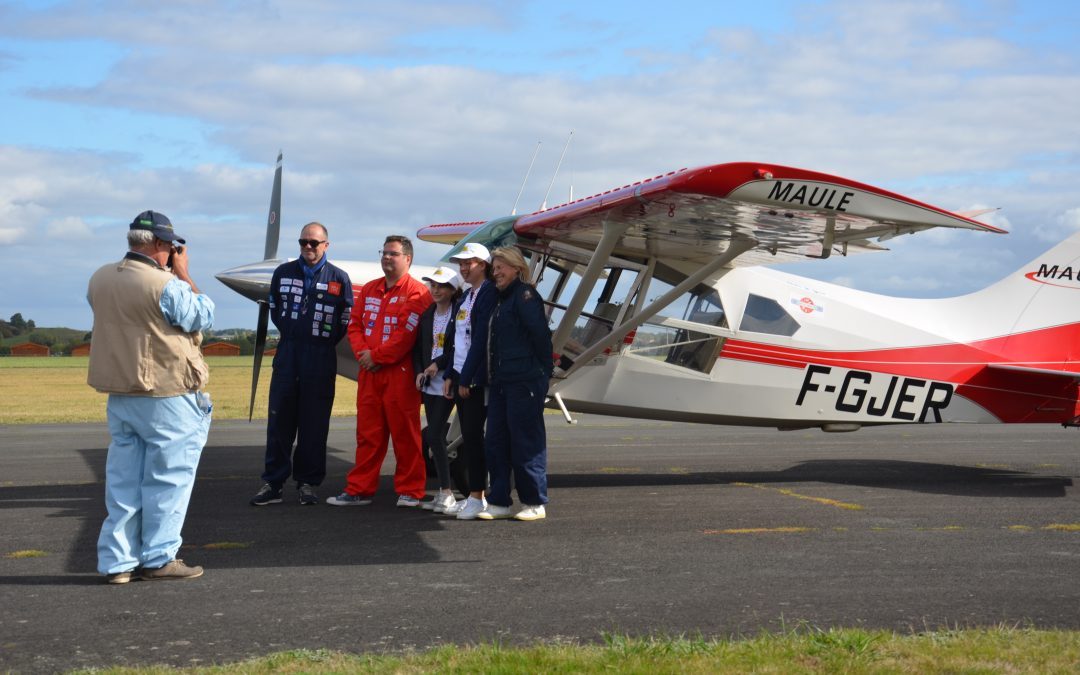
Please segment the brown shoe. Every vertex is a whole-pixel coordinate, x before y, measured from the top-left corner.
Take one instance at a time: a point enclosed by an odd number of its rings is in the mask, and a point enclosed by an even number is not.
[[[202,576],[204,569],[200,566],[186,566],[181,559],[175,559],[160,568],[143,568],[141,576],[143,580],[175,580],[196,578]]]
[[[106,582],[109,584],[125,584],[132,581],[132,571],[124,571],[106,575]]]

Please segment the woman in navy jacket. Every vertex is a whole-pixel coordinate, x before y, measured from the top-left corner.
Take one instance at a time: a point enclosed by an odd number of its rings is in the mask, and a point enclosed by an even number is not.
[[[487,431],[485,446],[490,482],[486,507],[476,518],[487,520],[510,518],[528,521],[544,518],[547,495],[546,460],[546,433],[543,414],[549,379],[553,368],[551,334],[542,299],[535,287],[529,283],[529,269],[521,253],[515,248],[506,247],[492,251],[492,272],[498,295],[497,304],[492,312],[488,335],[488,377],[489,389]],[[512,472],[522,509],[511,515],[510,478]]]

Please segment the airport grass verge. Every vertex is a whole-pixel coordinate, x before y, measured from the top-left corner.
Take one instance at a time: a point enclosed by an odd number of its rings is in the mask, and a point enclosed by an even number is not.
[[[0,407],[0,425],[71,423],[105,423],[107,396],[90,388],[86,382],[89,357],[0,357],[0,396],[5,404]],[[214,404],[214,420],[247,420],[251,393],[253,356],[206,356],[210,372],[209,390]],[[353,418],[356,414],[356,383],[339,375],[336,380],[336,393],[331,417]],[[267,419],[272,357],[265,357],[255,399],[253,419]]]
[[[942,630],[907,635],[890,632],[855,629],[819,629],[801,625],[793,630],[734,639],[707,639],[703,637],[634,637],[604,633],[602,643],[590,644],[562,641],[525,646],[491,643],[461,647],[446,644],[426,651],[401,654],[355,654],[326,650],[292,650],[227,665],[176,669],[165,666],[93,670],[97,673],[296,673],[319,672],[409,673],[611,673],[933,673],[1076,673],[1080,667],[1080,632],[1045,630],[1004,626],[961,630]]]
[[[0,408],[0,424],[103,423],[107,420],[105,410],[107,396],[97,392],[86,384],[88,357],[1,357],[0,362],[0,392],[5,403]],[[253,356],[206,357],[210,372],[209,390],[214,403],[215,420],[247,419],[250,399]],[[332,415],[340,417],[355,417],[356,383],[338,375],[336,386],[336,395]],[[264,358],[255,401],[254,418],[267,419],[271,357]]]

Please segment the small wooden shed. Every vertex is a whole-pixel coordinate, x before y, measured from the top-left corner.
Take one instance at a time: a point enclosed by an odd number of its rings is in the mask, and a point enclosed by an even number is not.
[[[202,346],[202,351],[205,356],[236,356],[240,355],[240,347],[232,343],[219,341],[217,342],[209,343]]]
[[[90,343],[83,343],[72,347],[71,352],[71,356],[89,356],[90,350]]]
[[[50,351],[48,346],[29,342],[11,346],[11,356],[49,356]]]

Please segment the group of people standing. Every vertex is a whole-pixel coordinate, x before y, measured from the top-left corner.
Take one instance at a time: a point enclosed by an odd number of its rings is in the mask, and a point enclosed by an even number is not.
[[[336,373],[334,347],[344,333],[358,364],[355,464],[346,477],[344,491],[325,500],[334,507],[371,505],[387,451],[392,441],[395,459],[394,487],[399,507],[418,507],[463,519],[540,519],[546,517],[546,435],[542,412],[552,368],[551,336],[541,298],[529,282],[529,267],[516,247],[490,251],[478,243],[467,243],[451,259],[458,269],[442,265],[421,281],[409,275],[414,250],[408,237],[389,235],[379,253],[383,276],[367,282],[355,294],[337,291],[352,288],[347,274],[327,261],[328,234],[320,223],[308,223],[300,235],[301,258],[278,267],[271,283],[271,316],[281,335],[271,383],[264,484],[249,503],[259,506],[282,502],[286,481],[294,479],[300,504],[318,504],[315,488],[325,479],[327,430]],[[456,407],[461,430],[458,461],[464,463],[467,486],[458,486],[464,498],[457,500],[452,491],[446,434],[450,416]],[[432,499],[426,500],[425,446],[431,452],[439,487]],[[511,474],[523,508],[512,513]],[[419,414],[422,401],[427,419],[426,433],[422,433]]]
[[[300,505],[319,504],[316,489],[326,477],[326,444],[337,373],[336,346],[345,336],[358,363],[356,460],[342,493],[325,500],[336,507],[370,504],[376,492],[381,465],[392,439],[396,461],[394,481],[398,507],[421,507],[465,519],[544,519],[547,500],[546,449],[543,407],[552,366],[551,336],[542,301],[530,282],[528,266],[519,250],[468,243],[452,258],[459,268],[441,267],[421,282],[409,275],[413,251],[408,237],[387,236],[379,255],[384,275],[355,290],[346,272],[327,261],[328,233],[324,225],[311,221],[300,230],[300,258],[280,265],[273,274],[267,305],[281,337],[273,363],[262,487],[249,503],[260,506],[282,502],[286,481],[294,480]],[[107,512],[98,540],[98,569],[109,583],[198,578],[204,571],[176,557],[198,463],[209,432],[212,404],[204,389],[210,375],[200,350],[202,332],[212,329],[215,306],[190,277],[186,244],[163,213],[145,210],[128,225],[128,251],[121,261],[104,265],[91,278],[86,295],[95,316],[87,383],[108,396],[107,415],[111,440],[106,461],[105,501]],[[467,483],[460,501],[452,496],[445,430],[456,406],[463,435],[458,460],[467,463]],[[425,443],[431,450],[440,486],[433,499],[426,501]],[[523,507],[511,514],[511,474]],[[419,415],[422,398],[428,421],[426,438],[422,438]]]

